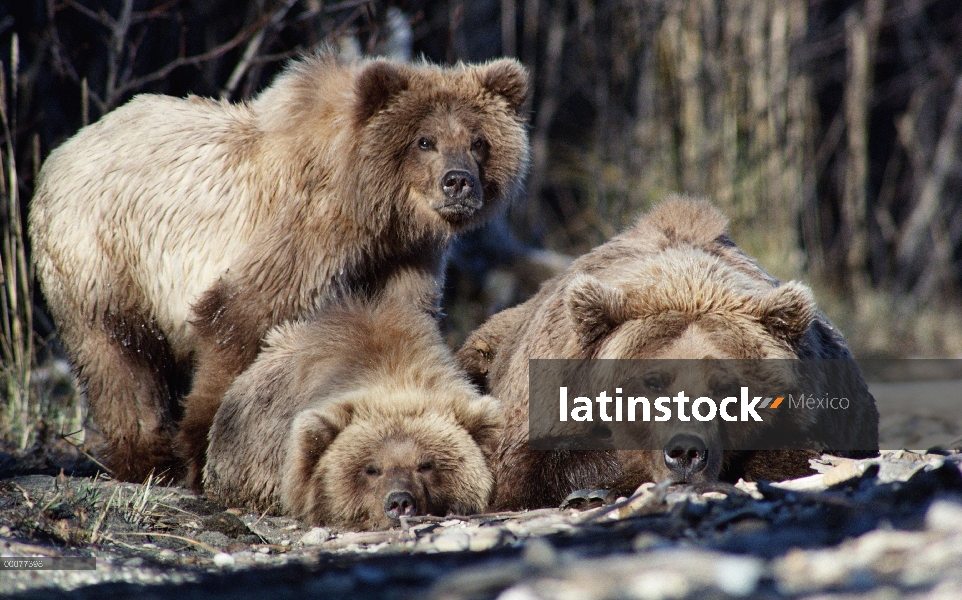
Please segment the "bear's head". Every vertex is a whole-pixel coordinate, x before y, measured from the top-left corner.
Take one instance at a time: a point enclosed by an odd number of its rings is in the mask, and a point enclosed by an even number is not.
[[[421,515],[473,514],[485,510],[494,483],[486,462],[504,426],[500,405],[493,397],[452,398],[429,392],[385,392],[386,396],[370,390],[305,410],[296,417],[287,445],[282,482],[282,501],[288,510],[311,523],[354,529],[384,529],[398,524],[400,518]]]
[[[354,114],[361,174],[360,186],[401,185],[395,194],[373,194],[372,197],[407,198],[409,207],[421,216],[413,221],[453,233],[480,223],[499,207],[504,207],[520,194],[529,161],[529,147],[524,107],[528,92],[528,76],[523,66],[516,60],[502,59],[481,65],[444,68],[426,64],[408,65],[382,60],[368,62],[356,77]]]
[[[817,314],[810,289],[794,281],[774,288],[770,282],[753,278],[707,252],[692,248],[669,248],[653,255],[572,277],[563,293],[564,309],[582,358],[615,359],[679,359],[671,361],[642,362],[644,372],[634,372],[624,386],[649,398],[672,396],[683,390],[691,400],[703,396],[717,399],[736,396],[743,385],[756,394],[789,389],[796,376],[790,360],[765,360],[761,359],[796,359]],[[727,448],[746,448],[772,434],[774,424],[804,432],[811,417],[804,411],[778,411],[774,419],[763,423],[721,420],[653,422],[615,429],[617,435],[631,435],[629,442],[615,446],[652,449],[623,452],[627,480],[673,481],[694,483],[717,481]],[[704,368],[681,359],[741,359],[704,361]]]

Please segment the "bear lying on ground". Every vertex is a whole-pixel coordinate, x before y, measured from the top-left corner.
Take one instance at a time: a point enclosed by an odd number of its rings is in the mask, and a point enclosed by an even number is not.
[[[395,299],[347,301],[319,312],[316,319],[282,324],[267,334],[267,346],[250,367],[236,379],[225,395],[212,426],[204,479],[206,493],[232,506],[244,505],[257,510],[276,510],[311,523],[358,529],[380,529],[396,524],[400,516],[470,514],[486,509],[493,481],[485,460],[499,438],[504,420],[499,402],[489,396],[480,396],[457,368],[432,317],[408,301]]]
[[[53,152],[41,171],[29,218],[39,280],[86,395],[93,423],[104,435],[103,461],[119,480],[142,481],[152,470],[177,476],[187,460],[189,483],[198,488],[209,427],[226,388],[256,357],[269,328],[305,314],[316,305],[343,294],[375,294],[397,268],[419,268],[427,286],[437,286],[442,275],[443,255],[453,234],[478,224],[519,195],[528,163],[528,138],[522,109],[527,93],[527,73],[517,61],[504,59],[477,66],[404,65],[382,60],[345,61],[322,53],[293,63],[270,87],[249,103],[233,105],[206,99],[141,95],[84,129]]]
[[[493,508],[514,509],[555,506],[573,490],[607,488],[626,494],[645,481],[675,480],[696,483],[743,478],[782,479],[808,473],[808,458],[829,450],[857,457],[878,454],[878,413],[859,373],[852,392],[868,399],[832,422],[800,422],[812,450],[766,450],[733,452],[721,447],[717,421],[713,432],[695,431],[693,436],[663,440],[665,451],[535,451],[528,447],[529,409],[529,358],[703,359],[852,358],[841,335],[815,307],[810,290],[797,282],[781,285],[734,245],[726,233],[727,221],[705,201],[673,197],[660,204],[624,233],[576,260],[567,273],[550,281],[528,302],[495,315],[471,335],[455,356],[477,385],[503,402],[506,422],[504,435],[490,460],[496,484]],[[850,440],[858,450],[832,447],[832,440]]]

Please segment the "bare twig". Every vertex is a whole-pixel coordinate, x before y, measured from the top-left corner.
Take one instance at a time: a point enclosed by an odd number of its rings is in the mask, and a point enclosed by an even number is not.
[[[140,551],[143,549],[126,543],[116,539],[109,535],[105,534],[101,535],[103,539],[117,545],[119,545],[133,551]]]
[[[533,71],[534,67],[537,63],[537,49],[539,25],[539,12],[540,0],[525,0],[523,9],[524,19],[524,34],[522,54],[522,59]],[[558,13],[564,13],[564,11],[552,11]]]
[[[918,260],[924,239],[925,230],[930,230],[941,203],[942,192],[947,178],[957,161],[959,135],[962,124],[962,72],[956,79],[952,97],[939,140],[935,150],[931,168],[923,184],[919,199],[902,229],[898,239],[897,257],[903,272],[910,272]]]
[[[197,546],[211,553],[212,555],[220,552],[221,551],[203,542],[182,536],[171,534],[152,532],[115,532],[114,535],[137,536],[154,536],[174,539]]]
[[[562,52],[567,30],[564,20],[563,11],[553,11],[548,31],[545,66],[544,67],[544,87],[537,113],[537,121],[531,137],[531,174],[528,181],[528,227],[535,231],[537,222],[540,218],[538,211],[538,201],[549,157],[548,132],[560,101],[562,100],[559,88]]]
[[[507,56],[514,56],[516,52],[516,7],[515,0],[501,0],[501,25],[502,47],[502,55]]]
[[[138,22],[159,17],[166,14],[169,9],[182,1],[183,0],[168,0],[168,1],[157,6],[143,13],[136,13],[133,18],[133,22],[137,23]]]
[[[868,230],[866,221],[869,215],[867,194],[869,162],[868,133],[873,83],[873,69],[876,40],[883,10],[883,0],[867,0],[864,15],[852,11],[846,18],[846,27],[848,34],[848,79],[845,89],[845,108],[848,138],[848,154],[842,211],[842,238],[847,245],[845,263],[850,277],[856,278],[865,272],[868,254]]]
[[[332,13],[351,8],[372,4],[374,0],[346,0],[344,1],[335,3],[324,7],[324,13]]]
[[[181,57],[172,61],[158,70],[145,76],[130,80],[123,85],[118,87],[117,92],[118,97],[145,84],[165,78],[173,71],[181,66],[198,65],[219,57],[235,48],[253,35],[270,19],[262,18],[252,25],[240,31],[234,38],[203,53],[189,57]]]
[[[26,489],[25,489],[17,483],[13,483],[13,486],[17,488],[21,493],[24,499],[24,501],[28,508],[33,509],[35,504],[30,498],[29,494]]]
[[[69,439],[69,436],[74,434],[70,434],[61,434],[60,438],[73,447],[103,470],[103,473],[112,474],[112,471],[93,456],[84,450],[81,446]]]
[[[102,10],[100,12],[96,12],[86,7],[75,0],[65,0],[65,4],[91,19],[96,21],[109,29],[113,28],[115,22],[107,13]]]
[[[172,504],[161,502],[156,502],[155,507],[159,506],[166,509],[176,511],[195,518],[198,519],[202,519],[202,517],[196,513],[179,507]]]
[[[81,125],[84,127],[89,124],[89,104],[90,98],[88,81],[86,77],[84,77],[81,82]]]
[[[117,485],[109,498],[104,507],[99,514],[91,533],[90,542],[95,544],[98,538],[98,533],[103,522],[116,496],[121,488]]]
[[[192,56],[181,56],[153,72],[136,78],[131,77],[138,47],[146,32],[141,32],[138,40],[130,41],[129,37],[131,25],[162,16],[174,2],[170,1],[145,13],[133,13],[133,0],[124,0],[119,16],[114,19],[104,12],[95,12],[73,0],[64,0],[66,5],[107,28],[111,34],[108,47],[107,76],[102,96],[87,87],[85,101],[93,103],[101,114],[116,106],[126,94],[148,84],[165,78],[176,69],[184,66],[199,65],[218,58],[248,40],[254,43],[253,37],[260,36],[260,41],[248,48],[250,55],[247,65],[239,65],[235,71],[238,82],[255,58],[266,28],[276,27],[297,0],[288,0],[274,13],[262,16],[253,23],[240,31],[231,39],[203,53]],[[53,41],[51,50],[55,66],[62,73],[82,87],[84,79],[64,53],[55,22],[55,16],[59,9],[52,0],[47,0],[47,8],[50,21],[50,35]]]
[[[50,50],[54,69],[61,74],[66,76],[75,83],[84,86],[82,82],[85,78],[80,76],[76,69],[63,51],[64,46],[60,39],[58,29],[56,25],[56,14],[59,9],[52,0],[46,0],[47,14],[49,25],[48,34],[51,40]],[[95,104],[98,110],[102,114],[107,111],[107,106],[101,97],[87,87],[87,99]],[[102,16],[93,12],[90,17],[101,23]],[[73,0],[67,0],[68,4]]]
[[[269,22],[263,27],[259,29],[249,42],[241,59],[231,74],[220,95],[223,100],[233,95],[242,78],[255,60],[268,30],[277,29],[289,11],[298,0],[286,0],[274,13]]]
[[[281,61],[285,61],[299,55],[302,51],[296,49],[284,52],[269,54],[261,54],[255,57],[252,61],[252,65],[259,65]]]

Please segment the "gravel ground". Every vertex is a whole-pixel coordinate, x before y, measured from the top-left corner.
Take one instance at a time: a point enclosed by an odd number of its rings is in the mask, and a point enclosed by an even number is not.
[[[135,595],[141,598],[302,598],[306,597],[478,599],[523,600],[545,598],[829,598],[962,597],[962,456],[896,451],[861,462],[826,456],[815,465],[820,474],[775,484],[745,483],[706,491],[646,483],[632,498],[601,506],[586,494],[572,500],[572,508],[478,515],[465,518],[414,518],[387,532],[341,532],[306,527],[290,519],[226,510],[181,488],[117,483],[104,478],[33,475],[0,479],[0,553],[4,556],[96,556],[96,571],[2,571],[0,595],[17,598],[108,598]]]

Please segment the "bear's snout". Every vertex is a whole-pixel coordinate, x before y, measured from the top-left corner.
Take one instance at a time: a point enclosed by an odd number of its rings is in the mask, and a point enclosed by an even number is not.
[[[679,482],[691,482],[693,476],[705,469],[708,464],[708,447],[700,437],[690,434],[677,434],[671,438],[664,448],[664,460],[666,465]]]
[[[435,209],[441,217],[450,223],[455,224],[463,223],[479,212],[483,204],[483,193],[476,177],[466,170],[450,170],[440,179],[441,189],[444,194],[441,205],[435,205]]]
[[[482,192],[476,177],[468,171],[458,169],[448,171],[441,179],[441,188],[444,195],[444,200],[442,206],[436,208],[441,217],[452,223],[460,223],[474,216],[481,208],[483,203]]]
[[[413,496],[407,491],[393,491],[388,494],[383,505],[386,516],[392,520],[398,520],[401,516],[409,517],[417,515],[418,511],[417,503]]]
[[[454,200],[460,201],[465,199],[474,194],[477,184],[474,177],[468,171],[462,170],[450,170],[442,177],[442,189],[446,196]]]

